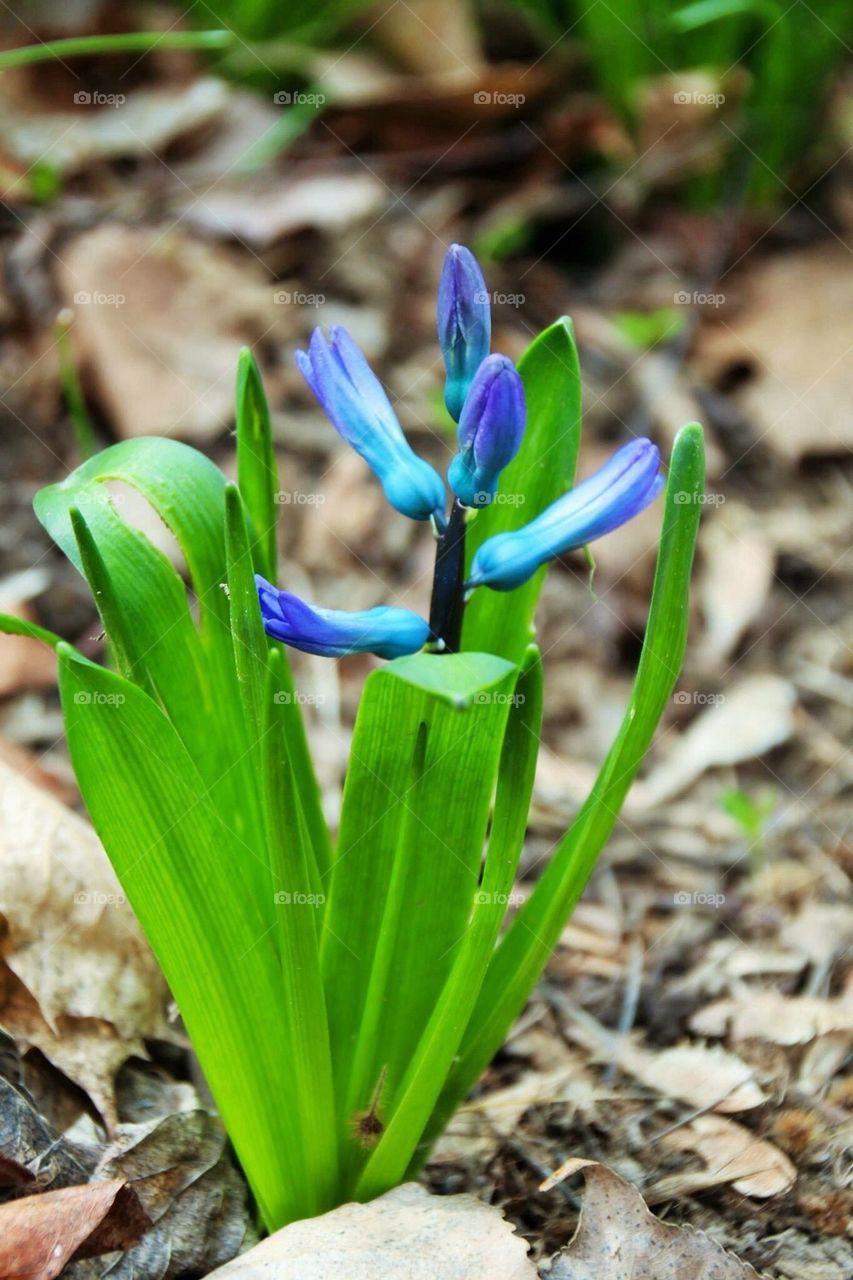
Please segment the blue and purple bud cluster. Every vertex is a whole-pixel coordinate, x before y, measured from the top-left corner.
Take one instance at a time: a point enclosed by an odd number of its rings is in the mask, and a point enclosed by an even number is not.
[[[491,330],[489,298],[480,268],[469,250],[453,244],[445,257],[438,294],[437,327],[445,368],[445,403],[457,426],[458,449],[447,475],[455,499],[448,527],[444,484],[435,469],[412,451],[386,393],[351,336],[339,325],[327,337],[317,328],[306,351],[296,352],[297,365],[340,436],[357,451],[377,476],[391,505],[414,520],[432,520],[439,540],[438,566],[447,554],[449,537],[464,551],[465,511],[489,505],[495,498],[501,474],[518,453],[525,429],[526,411],[523,382],[509,357],[489,353]],[[663,488],[658,448],[648,439],[638,439],[620,449],[601,469],[569,491],[523,528],[489,537],[475,552],[468,581],[456,587],[467,592],[481,586],[506,592],[526,583],[545,562],[606,534],[639,514]],[[365,651],[388,659],[419,651],[430,639],[441,649],[447,637],[410,610],[382,606],[361,612],[325,611],[257,578],[262,616],[267,633],[300,650],[332,657]],[[439,608],[435,617],[461,616],[461,607]]]

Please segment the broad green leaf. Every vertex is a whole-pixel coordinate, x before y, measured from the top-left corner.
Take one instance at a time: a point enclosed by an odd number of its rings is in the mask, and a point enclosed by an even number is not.
[[[96,455],[61,482],[37,494],[36,511],[48,531],[81,571],[84,567],[71,522],[71,508],[80,510],[113,592],[95,598],[99,606],[114,602],[111,619],[102,616],[109,637],[120,619],[123,654],[136,680],[157,695],[205,779],[226,820],[251,843],[259,838],[256,812],[252,812],[252,741],[235,668],[225,550],[225,477],[206,457],[177,441],[149,437],[118,444]],[[199,626],[195,626],[184,585],[165,557],[121,518],[121,497],[111,498],[105,484],[116,480],[138,489],[174,534],[183,550],[199,612]],[[297,702],[290,717],[297,744],[306,800],[317,842],[328,841],[318,818],[319,800]]]
[[[689,584],[704,485],[704,452],[701,426],[692,424],[682,429],[674,443],[666,492],[664,516],[651,604],[639,665],[622,726],[588,798],[536,886],[496,950],[455,1065],[429,1127],[434,1138],[497,1051],[541,973],[616,821],[622,804],[650,744],[658,722],[670,698],[683,662],[687,633]]]
[[[527,405],[527,424],[520,452],[502,474],[496,502],[476,514],[467,529],[467,554],[469,566],[477,547],[494,534],[523,527],[574,483],[581,429],[581,376],[571,320],[564,317],[537,336],[517,366],[523,381]],[[533,634],[533,615],[546,571],[543,567],[526,585],[510,593],[482,590],[476,592],[466,608],[462,649],[494,653],[520,664]]]
[[[277,548],[276,544],[278,471],[273,444],[269,411],[260,373],[250,350],[245,347],[240,353],[236,390],[236,426],[238,483],[253,531],[253,555],[258,571],[270,581],[275,583],[277,568]]]
[[[271,701],[271,727],[263,739],[264,757],[263,779],[267,808],[269,849],[272,869],[272,886],[281,977],[281,999],[275,1010],[289,1046],[290,1066],[294,1079],[293,1104],[298,1114],[309,1175],[317,1178],[321,1185],[339,1182],[339,1153],[329,1032],[320,961],[320,937],[324,900],[323,890],[295,782],[295,773],[288,751],[288,741],[281,717],[275,714],[279,705]],[[271,700],[278,680],[279,653],[271,652],[267,694]]]
[[[307,1141],[296,1072],[287,1018],[281,1016],[283,989],[276,936],[261,903],[241,889],[239,865],[260,855],[223,822],[187,750],[157,703],[128,681],[93,664],[60,645],[60,690],[72,762],[90,815],[132,905],[164,969],[239,1157],[243,1162],[266,1223],[271,1227],[328,1208],[337,1198],[336,1170],[322,1167],[315,1157],[322,1144]]]
[[[453,954],[465,930],[477,884],[499,754],[517,669],[500,658],[485,654],[419,655],[394,661],[369,676],[360,704],[344,794],[338,846],[329,881],[322,948],[323,968],[343,1147],[352,1175],[367,1156],[351,1133],[359,1115],[395,1096],[405,1069],[453,963]]]
[[[454,951],[453,965],[394,1099],[390,1099],[388,1124],[359,1181],[355,1195],[365,1200],[402,1181],[450,1068],[479,993],[509,902],[524,838],[535,773],[542,716],[542,672],[538,651],[532,648],[516,683],[501,753],[494,810],[485,863],[465,933]]]

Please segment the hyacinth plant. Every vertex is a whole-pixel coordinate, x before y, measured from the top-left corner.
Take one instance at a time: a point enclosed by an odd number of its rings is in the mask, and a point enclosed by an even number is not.
[[[471,253],[454,245],[445,262],[439,290],[438,333],[446,369],[445,400],[459,439],[449,470],[451,502],[439,473],[412,451],[383,389],[347,332],[316,333],[297,364],[338,432],[367,461],[396,511],[433,527],[436,563],[429,618],[387,604],[355,614],[325,609],[278,588],[276,523],[279,483],[263,386],[250,353],[240,359],[236,401],[237,484],[200,453],[172,439],[142,438],[109,447],[35,498],[38,517],[93,590],[109,650],[109,667],[97,664],[43,628],[6,616],[1,626],[55,646],[70,755],[88,811],[172,988],[206,1077],[268,1228],[381,1192],[417,1172],[447,1120],[470,1092],[525,1004],[611,830],[679,674],[686,640],[688,586],[703,483],[702,430],[692,423],[677,436],[669,462],[655,579],[643,647],[624,721],[587,800],[520,909],[508,910],[527,823],[542,717],[542,667],[533,639],[532,617],[548,562],[624,524],[660,494],[658,449],[648,440],[629,441],[601,470],[574,487],[581,418],[580,374],[571,324],[561,319],[537,337],[518,364],[490,351],[490,301]],[[326,827],[287,647],[330,657],[366,651],[387,659],[368,676],[361,694],[336,837]],[[124,515],[113,481],[137,489],[174,534],[184,554],[185,576]]]

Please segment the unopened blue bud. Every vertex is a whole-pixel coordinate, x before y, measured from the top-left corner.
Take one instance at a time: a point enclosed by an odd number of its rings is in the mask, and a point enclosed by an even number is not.
[[[495,354],[487,357],[480,365],[465,401],[458,427],[459,452],[453,460],[448,471],[448,480],[456,496],[465,506],[480,507],[488,505],[494,497],[500,473],[514,458],[521,444],[525,427],[526,411],[523,383],[511,360],[506,356]]]
[[[318,328],[312,336],[308,352],[296,352],[297,365],[339,434],[362,456],[380,480],[387,499],[397,510],[413,519],[424,520],[434,517],[443,522],[446,497],[443,483],[433,467],[415,454],[408,442],[385,392],[357,345],[344,328],[337,326],[330,330],[330,342]]]
[[[438,337],[446,369],[445,404],[454,421],[459,421],[468,392],[478,368],[489,352],[491,336],[490,302],[483,275],[473,255],[467,248],[453,244],[445,257],[438,290],[437,321]]]
[[[310,605],[293,594],[276,588],[260,575],[255,576],[264,628],[267,634],[299,650],[320,656],[337,657],[355,653],[369,652],[383,658],[391,659],[419,651],[429,638],[429,627],[426,621],[410,610],[380,605],[369,610],[349,612],[325,609]]]
[[[511,590],[528,581],[543,563],[606,534],[630,520],[654,500],[665,483],[659,472],[659,450],[650,440],[642,438],[634,441],[617,451],[603,467],[560,498],[529,524],[518,530],[495,535],[480,546],[474,557],[468,588],[485,585],[497,590]]]

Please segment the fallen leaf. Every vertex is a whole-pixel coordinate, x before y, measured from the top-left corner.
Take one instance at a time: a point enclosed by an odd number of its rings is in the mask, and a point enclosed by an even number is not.
[[[134,1192],[121,1180],[65,1188],[28,1197],[0,1207],[0,1275],[8,1280],[49,1280],[60,1275],[68,1262],[125,1249],[139,1239],[150,1223]]]
[[[761,1104],[767,1099],[754,1079],[752,1068],[741,1059],[714,1046],[684,1044],[656,1052],[643,1049],[628,1040],[615,1053],[619,1065],[644,1084],[664,1096],[676,1098],[696,1106],[726,1113],[745,1111]]]
[[[413,1280],[535,1280],[536,1270],[527,1257],[527,1246],[498,1210],[469,1195],[433,1196],[417,1184],[407,1183],[367,1204],[347,1204],[323,1216],[291,1224],[213,1274],[217,1280],[387,1280],[391,1276]]]
[[[79,100],[76,111],[58,112],[33,109],[31,104],[16,106],[5,101],[3,148],[10,158],[26,168],[48,159],[52,168],[61,173],[71,173],[97,161],[123,156],[148,156],[163,150],[175,140],[210,123],[224,112],[230,93],[222,80],[204,77],[179,88],[138,88],[127,94],[101,94],[102,99],[114,99],[99,105],[96,95],[89,94],[90,101]]]
[[[153,1225],[109,1272],[110,1280],[167,1280],[188,1274],[202,1275],[228,1261],[258,1239],[251,1222],[246,1184],[230,1158],[227,1136],[218,1118],[198,1108],[158,1117],[144,1123],[120,1125],[116,1139],[102,1152],[93,1176],[97,1179],[125,1179],[132,1186]]]
[[[703,568],[699,584],[699,593],[705,624],[697,655],[706,669],[714,670],[732,653],[747,630],[763,614],[773,577],[775,558],[771,543],[759,528],[742,522],[727,509],[724,516],[719,513],[703,524],[700,544],[703,555]]]
[[[825,970],[835,958],[853,943],[853,907],[849,902],[825,903],[811,901],[806,903],[796,916],[784,920],[780,932],[781,940],[789,947],[803,955],[819,970]]]
[[[740,997],[715,1001],[697,1012],[690,1019],[690,1028],[702,1036],[730,1036],[733,1040],[759,1039],[775,1044],[788,1046],[807,1043],[820,1036],[841,1032],[853,1032],[853,992],[836,999],[827,999],[814,996],[786,996],[777,990],[750,991]]]
[[[586,1069],[580,1055],[572,1055],[567,1062],[564,1053],[562,1065],[547,1071],[535,1070],[526,1072],[513,1084],[504,1088],[487,1091],[480,1097],[463,1105],[455,1114],[430,1155],[430,1163],[450,1163],[494,1153],[496,1142],[514,1135],[525,1112],[537,1105],[560,1104],[569,1114],[580,1115],[587,1124],[596,1121],[600,1113],[599,1103],[616,1098],[615,1092],[597,1082]]]
[[[544,1280],[723,1280],[760,1280],[759,1274],[750,1265],[740,1261],[702,1233],[688,1228],[664,1224],[650,1212],[637,1189],[606,1166],[592,1161],[576,1158],[567,1162],[539,1188],[545,1191],[576,1172],[583,1171],[586,1186],[579,1226],[570,1244],[558,1253],[540,1273]]]
[[[63,304],[75,311],[72,335],[87,381],[120,437],[156,434],[204,441],[223,429],[233,415],[233,379],[240,348],[270,334],[279,340],[289,332],[294,308],[276,305],[273,292],[256,263],[234,257],[225,247],[192,239],[179,230],[104,224],[65,245],[57,272]]]
[[[717,1115],[703,1115],[667,1135],[663,1141],[668,1148],[692,1152],[700,1156],[707,1166],[705,1171],[689,1171],[663,1179],[654,1188],[655,1198],[683,1195],[715,1185],[731,1184],[738,1193],[758,1198],[765,1198],[786,1193],[796,1182],[796,1169],[788,1157],[770,1142],[759,1137],[741,1124]]]
[[[40,1186],[54,1188],[76,1185],[88,1180],[95,1162],[65,1136],[58,1133],[41,1113],[24,1083],[19,1055],[13,1039],[0,1030],[0,1155],[5,1173],[5,1185],[23,1185],[37,1178]]]
[[[204,193],[203,198],[188,197],[182,222],[218,237],[232,236],[259,249],[267,248],[286,234],[310,228],[331,234],[339,233],[354,223],[377,215],[388,199],[388,190],[368,173],[333,173],[308,176],[272,187],[267,182],[251,184],[245,177],[233,183],[219,181]],[[277,294],[287,294],[287,289],[276,289]],[[299,290],[290,292],[298,300]]]
[[[749,374],[734,395],[741,411],[753,424],[756,434],[781,456],[794,461],[806,455],[839,454],[853,448],[853,417],[849,409],[853,387],[853,373],[847,355],[853,340],[853,303],[848,286],[849,251],[844,245],[827,242],[814,247],[763,258],[736,280],[747,301],[740,315],[710,324],[699,333],[696,360],[708,380],[723,384],[732,371]],[[796,308],[796,324],[792,323],[792,303]]]
[[[0,982],[0,1020],[25,1043],[37,1045],[51,1061],[95,1095],[95,1100],[113,1122],[110,1076],[120,1061],[141,1050],[143,1038],[175,1039],[165,1017],[169,999],[166,983],[96,836],[87,823],[4,764],[0,763],[0,912],[4,925],[0,953],[8,976]]]
[[[701,712],[680,738],[666,761],[653,770],[636,792],[631,805],[636,811],[647,811],[682,791],[709,768],[737,763],[760,756],[787,741],[794,732],[795,690],[789,682],[777,675],[758,675],[745,678],[724,692],[707,696],[715,703]],[[675,702],[691,702],[693,695],[682,691],[675,694]]]
[[[571,1038],[591,1050],[600,1061],[615,1062],[620,1068],[663,1096],[679,1099],[696,1107],[725,1113],[749,1110],[767,1100],[755,1080],[752,1068],[739,1057],[716,1046],[683,1044],[656,1051],[642,1046],[629,1037],[615,1035],[585,1011],[575,1010],[565,1029]]]

